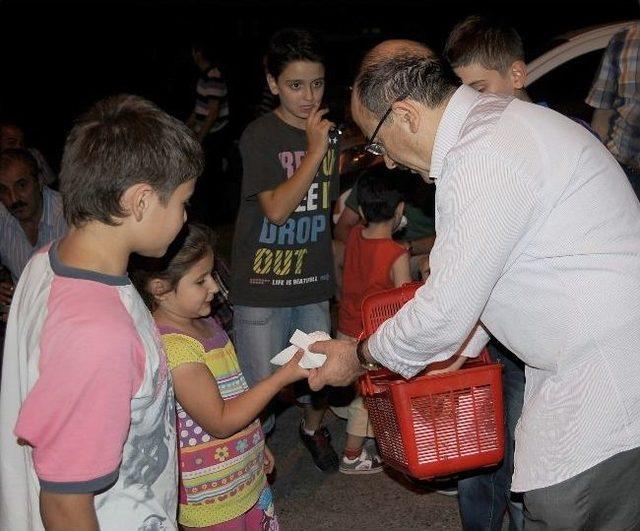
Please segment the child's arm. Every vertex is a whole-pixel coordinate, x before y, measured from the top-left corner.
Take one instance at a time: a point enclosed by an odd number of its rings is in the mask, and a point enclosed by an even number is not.
[[[277,225],[283,224],[298,206],[308,191],[312,183],[329,146],[328,135],[329,130],[334,124],[322,117],[327,113],[328,109],[312,110],[307,121],[306,129],[308,141],[308,147],[307,152],[300,165],[291,177],[271,190],[267,190],[258,194],[258,199],[263,212],[271,222]]]
[[[196,123],[196,113],[192,112],[186,122],[186,126],[193,131]]]
[[[223,400],[215,380],[206,366],[201,363],[184,363],[171,370],[176,398],[186,412],[206,431],[217,438],[226,438],[238,432],[255,419],[282,387],[308,376],[308,370],[300,368],[298,364],[302,356],[301,350],[291,360],[272,375],[240,395],[229,400]]]
[[[270,474],[273,472],[275,465],[275,459],[273,454],[265,443],[264,451],[265,449],[264,470],[265,474]]]
[[[99,526],[95,510],[93,493],[79,494],[63,494],[40,490],[40,511],[43,524],[46,530],[52,530],[80,529],[90,531],[99,530]]]
[[[391,278],[395,287],[399,287],[411,281],[409,254],[405,252],[396,259],[391,268]]]
[[[216,120],[218,118],[220,105],[220,101],[216,99],[212,99],[209,104],[208,109],[208,114],[199,131],[197,136],[200,143],[202,143],[207,134],[209,130]]]
[[[334,236],[336,240],[346,243],[350,232],[353,227],[360,223],[360,215],[349,207],[346,204],[334,228]]]
[[[32,455],[35,469],[41,484],[40,497],[40,512],[47,529],[98,529],[93,501],[94,493],[110,489],[117,479],[123,454],[123,447],[131,428],[131,401],[143,382],[146,353],[130,323],[130,317],[116,296],[106,297],[93,286],[75,286],[73,303],[55,313],[55,331],[39,339],[43,354],[38,378],[22,405],[14,431],[21,444],[28,444],[34,448]],[[85,319],[95,315],[108,308],[109,319]],[[77,450],[81,440],[81,451]]]

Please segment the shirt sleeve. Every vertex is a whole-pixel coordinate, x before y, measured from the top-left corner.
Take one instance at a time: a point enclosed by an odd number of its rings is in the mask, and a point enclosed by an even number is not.
[[[392,318],[383,323],[368,343],[372,356],[383,365],[407,377],[413,376],[429,363],[447,359],[457,352],[477,324],[492,291],[518,242],[523,238],[536,204],[535,197],[524,178],[492,154],[486,153],[449,161],[451,168],[439,190],[437,239],[430,256],[431,274],[426,283],[406,305]]]
[[[266,131],[260,132],[253,128],[243,133],[240,143],[240,149],[243,167],[243,195],[245,199],[252,198],[262,192],[273,189],[283,182],[284,172],[275,149],[268,141]]]
[[[106,319],[97,319],[94,314],[82,313],[50,325],[45,323],[40,344],[41,352],[38,379],[23,403],[14,432],[16,436],[28,442],[33,448],[33,459],[36,472],[43,489],[63,493],[82,493],[95,492],[108,487],[117,479],[123,448],[131,423],[131,401],[139,388],[143,377],[146,357],[133,323],[125,323],[119,326],[105,326]]]
[[[478,323],[466,342],[462,346],[462,350],[459,355],[469,358],[475,358],[479,356],[483,348],[486,346],[490,339],[490,337],[482,325]]]
[[[220,100],[227,96],[228,90],[227,86],[221,73],[217,68],[212,68],[207,74],[203,80],[202,94],[208,101],[215,100]]]
[[[622,40],[624,40],[625,31],[612,36],[604,54],[597,73],[585,102],[593,108],[602,109],[612,109],[618,88],[619,68],[618,55],[621,51]]]
[[[188,336],[182,334],[172,333],[163,335],[162,338],[167,355],[168,365],[171,370],[183,364],[190,363],[205,363],[204,358],[205,351],[200,342]]]

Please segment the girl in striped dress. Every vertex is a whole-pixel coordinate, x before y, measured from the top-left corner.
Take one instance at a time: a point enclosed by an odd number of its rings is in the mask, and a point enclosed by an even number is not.
[[[171,370],[176,401],[180,462],[179,507],[178,523],[185,529],[227,530],[234,529],[279,530],[274,510],[272,496],[265,477],[274,467],[273,457],[265,445],[258,414],[282,387],[307,376],[307,371],[297,366],[301,353],[267,379],[248,389],[229,338],[217,322],[209,316],[211,300],[219,289],[211,275],[214,259],[211,234],[207,227],[188,224],[163,259],[144,259],[132,272],[133,279],[151,309],[162,336]]]

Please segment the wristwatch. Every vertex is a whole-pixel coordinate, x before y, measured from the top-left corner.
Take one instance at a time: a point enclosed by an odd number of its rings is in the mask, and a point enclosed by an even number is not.
[[[368,338],[360,338],[357,343],[356,348],[356,355],[361,367],[367,371],[377,370],[382,367],[378,364],[367,360],[364,354],[364,349]]]

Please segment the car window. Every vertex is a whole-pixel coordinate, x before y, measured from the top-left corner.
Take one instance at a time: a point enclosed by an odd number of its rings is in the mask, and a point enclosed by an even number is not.
[[[544,102],[552,108],[566,115],[582,119],[588,122],[590,121],[593,109],[584,102],[600,65],[604,50],[597,50],[575,58],[557,67],[527,87],[527,91],[533,102]]]

